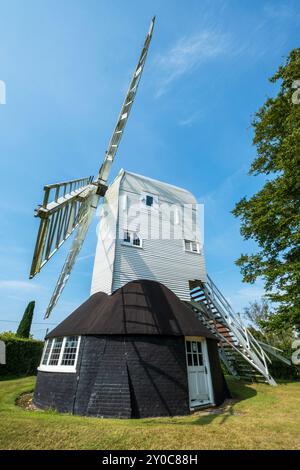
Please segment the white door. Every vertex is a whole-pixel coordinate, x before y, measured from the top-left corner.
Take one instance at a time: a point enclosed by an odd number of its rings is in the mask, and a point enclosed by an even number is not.
[[[211,402],[210,397],[208,381],[208,368],[206,364],[206,360],[203,341],[195,339],[191,340],[186,340],[186,351],[187,361],[188,381],[189,389],[190,407],[192,408],[209,403]]]

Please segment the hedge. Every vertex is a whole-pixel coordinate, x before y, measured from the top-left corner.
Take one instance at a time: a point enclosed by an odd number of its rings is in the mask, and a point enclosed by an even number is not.
[[[0,364],[0,375],[33,375],[37,373],[37,368],[40,362],[44,343],[41,341],[25,338],[17,337],[14,333],[8,332],[0,334],[0,340],[4,341],[6,345],[6,364],[4,365]]]

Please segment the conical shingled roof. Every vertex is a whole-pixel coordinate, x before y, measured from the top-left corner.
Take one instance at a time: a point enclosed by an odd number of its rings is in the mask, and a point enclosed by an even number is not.
[[[48,334],[46,338],[74,335],[161,335],[184,336],[200,336],[217,339],[195,316],[189,307],[183,302],[170,290],[159,282],[147,280],[137,280],[128,283],[110,295],[100,292],[94,294],[54,329]]]

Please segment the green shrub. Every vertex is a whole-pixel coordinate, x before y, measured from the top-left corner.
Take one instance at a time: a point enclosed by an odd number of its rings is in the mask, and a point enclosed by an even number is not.
[[[293,364],[289,365],[286,364],[276,359],[271,356],[272,363],[267,365],[270,373],[274,378],[275,380],[278,379],[296,380],[300,379],[300,367]],[[292,355],[292,351],[289,355],[285,350],[285,357],[290,358],[291,358]]]
[[[271,363],[268,363],[268,369],[270,373],[275,380],[277,379],[296,380],[300,379],[300,367],[292,363],[289,365],[283,362],[272,355],[266,351],[266,353],[269,357],[271,359]],[[291,360],[292,354],[293,352],[291,348],[286,347],[286,348],[280,350],[281,355],[287,359]]]
[[[0,365],[0,375],[31,375],[36,374],[38,365],[39,365],[43,349],[43,342],[41,341],[30,339],[17,337],[14,333],[10,332],[0,333],[0,340],[4,341],[6,345],[6,365]]]

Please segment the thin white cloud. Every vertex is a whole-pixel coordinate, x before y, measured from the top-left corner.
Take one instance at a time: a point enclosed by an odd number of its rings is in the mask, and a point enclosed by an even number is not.
[[[197,68],[201,64],[206,61],[217,57],[226,53],[229,49],[229,39],[227,35],[208,30],[205,30],[191,36],[185,36],[178,40],[177,44],[165,53],[157,56],[155,62],[161,76],[156,96],[160,96],[167,91],[168,86],[175,80]]]
[[[197,122],[202,118],[200,111],[195,111],[197,112],[191,113],[192,114],[186,116],[178,121],[178,125],[183,127],[187,126],[188,127]]]
[[[265,294],[265,291],[262,285],[256,284],[258,285],[246,285],[238,289],[234,292],[226,296],[228,301],[233,307],[236,312],[242,313],[244,308],[248,306],[250,302],[252,302],[256,300],[260,301]]]
[[[206,210],[214,217],[215,215],[213,211],[219,210],[222,205],[223,208],[225,203],[226,204],[236,192],[244,183],[242,177],[247,175],[248,166],[244,164],[232,173],[222,180],[221,184],[213,189],[209,192],[198,197],[197,196],[198,203],[204,203]]]
[[[95,253],[90,253],[92,254],[82,255],[84,256],[79,256],[77,259],[78,262],[81,261],[92,258],[95,256]]]
[[[283,20],[296,19],[299,15],[299,13],[295,10],[291,4],[284,2],[279,4],[274,5],[273,3],[269,3],[265,4],[263,9],[267,17],[269,17],[273,19]]]
[[[12,280],[0,280],[0,289],[15,290],[34,290],[39,288],[41,287],[36,284],[32,283],[28,281]]]

